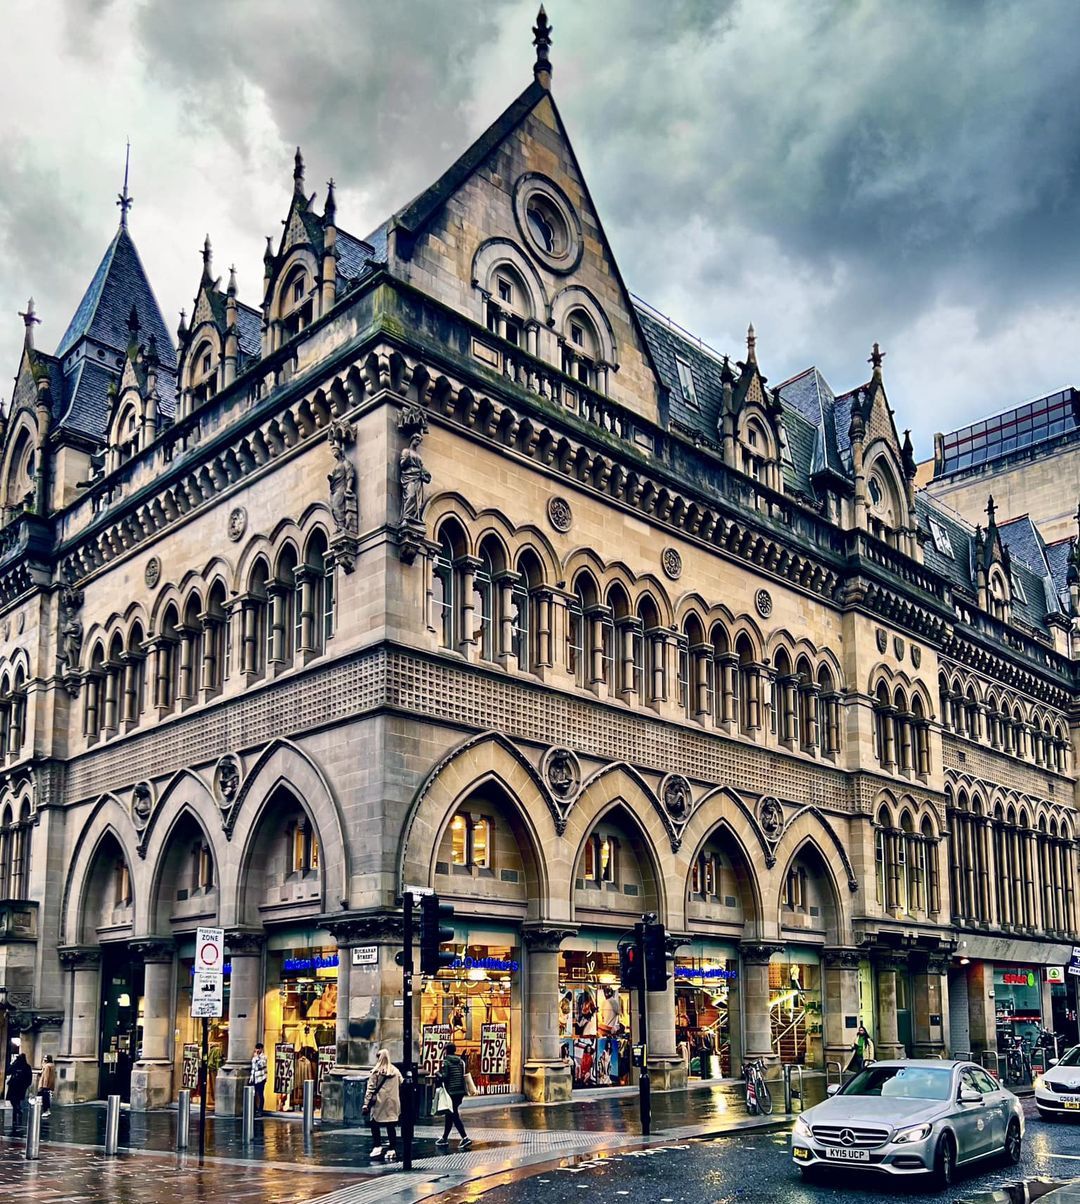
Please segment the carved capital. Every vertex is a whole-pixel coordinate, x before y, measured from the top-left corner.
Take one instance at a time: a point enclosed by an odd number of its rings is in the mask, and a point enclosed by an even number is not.
[[[175,942],[169,938],[159,937],[152,937],[133,941],[129,946],[131,952],[134,956],[139,957],[146,963],[165,962],[171,962],[175,954]]]
[[[784,947],[779,944],[757,943],[741,943],[738,949],[745,965],[767,965],[774,954],[782,952]]]
[[[229,929],[225,935],[225,944],[230,957],[241,956],[256,956],[260,954],[265,940],[265,934],[260,930],[238,929]]]
[[[80,946],[66,946],[58,948],[57,953],[63,968],[71,970],[97,968],[100,964],[101,956],[100,947]]]
[[[563,940],[576,935],[578,929],[576,925],[568,925],[546,924],[541,922],[533,925],[527,924],[522,928],[522,938],[527,949],[531,952],[558,952]]]
[[[828,948],[822,950],[822,958],[826,968],[837,968],[847,970],[857,970],[862,956],[859,950],[851,948]]]
[[[401,913],[381,912],[347,914],[339,917],[320,919],[320,925],[332,934],[340,947],[366,943],[400,943],[403,938],[403,921]]]

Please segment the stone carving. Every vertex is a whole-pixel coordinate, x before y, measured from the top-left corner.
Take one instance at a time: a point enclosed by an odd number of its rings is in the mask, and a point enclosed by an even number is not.
[[[663,571],[669,579],[676,580],[680,578],[682,571],[682,562],[680,553],[674,548],[668,547],[663,550],[661,560]]]
[[[547,503],[547,514],[552,527],[557,531],[564,533],[570,529],[573,519],[572,511],[569,502],[560,496],[550,497]]]
[[[9,619],[4,622],[2,635],[5,642],[11,638],[11,624]]]
[[[401,495],[401,525],[422,525],[423,511],[425,500],[423,487],[431,481],[431,476],[424,466],[419,450],[423,435],[418,431],[411,434],[408,446],[401,451],[399,459],[399,479]]]
[[[771,615],[773,608],[773,601],[770,592],[766,589],[762,588],[757,591],[755,597],[755,606],[758,613],[762,618],[767,618]]]
[[[782,804],[774,796],[764,796],[759,801],[757,809],[757,819],[762,832],[768,842],[775,844],[780,840],[784,829],[784,816]]]
[[[913,665],[917,670],[921,665],[921,648],[913,645],[910,650],[911,660]]]
[[[145,567],[144,574],[144,579],[147,586],[152,589],[156,586],[160,578],[161,572],[161,562],[159,557],[154,556],[150,558]]]
[[[79,616],[83,601],[83,593],[69,586],[63,589],[61,597],[60,625],[60,659],[65,685],[69,693],[73,696],[78,692],[79,679],[78,675],[79,663],[84,634],[83,624]]]
[[[880,653],[885,654],[887,647],[887,633],[882,629],[879,628],[875,630],[875,636],[877,648]]]
[[[17,617],[16,626],[17,634],[23,634],[25,627],[25,620],[26,622],[25,612],[20,611]]]
[[[234,802],[239,789],[242,775],[241,765],[237,757],[231,754],[227,754],[220,758],[215,771],[214,784],[214,791],[218,804],[223,810],[227,810]]]
[[[570,749],[561,746],[548,749],[543,758],[541,766],[542,776],[559,804],[567,804],[573,801],[579,792],[581,783],[581,770],[577,757]]]
[[[238,542],[244,535],[247,525],[247,511],[242,505],[232,508],[228,518],[227,529],[228,538],[233,542]]]
[[[334,468],[328,476],[331,514],[337,531],[355,535],[359,528],[359,522],[356,469],[349,460],[346,449],[353,440],[353,430],[348,422],[338,419],[331,424],[328,440],[335,462]]]
[[[904,655],[905,645],[903,639],[898,636],[894,636],[894,652],[897,659],[902,660]]]
[[[132,816],[135,827],[141,830],[146,827],[152,813],[154,802],[152,790],[148,783],[142,782],[134,786],[132,801]]]
[[[675,825],[681,825],[686,821],[693,807],[692,792],[688,780],[681,775],[669,774],[661,782],[660,796],[667,814]]]

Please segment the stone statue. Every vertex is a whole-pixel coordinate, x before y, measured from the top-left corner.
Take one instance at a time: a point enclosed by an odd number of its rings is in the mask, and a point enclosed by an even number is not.
[[[409,446],[402,450],[399,461],[399,477],[401,492],[401,523],[421,523],[424,504],[424,485],[431,482],[431,475],[425,468],[418,449],[422,440],[422,435],[418,432],[411,436]]]
[[[347,456],[343,440],[331,438],[330,444],[335,460],[334,470],[328,475],[331,512],[337,531],[352,534],[357,533],[359,524],[357,487],[357,473]]]
[[[133,815],[136,825],[140,827],[145,826],[149,819],[152,810],[153,802],[149,784],[141,783],[134,788],[133,797]]]
[[[77,614],[83,600],[80,592],[67,587],[63,591],[61,599],[61,657],[66,672],[73,673],[78,670],[83,638],[83,625]]]
[[[240,782],[239,768],[235,760],[229,755],[220,760],[218,770],[218,782],[221,799],[224,803],[231,804],[237,793]]]

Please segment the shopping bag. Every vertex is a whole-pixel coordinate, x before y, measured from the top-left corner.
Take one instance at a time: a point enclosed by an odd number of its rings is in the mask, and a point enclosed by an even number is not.
[[[453,1111],[453,1106],[449,1095],[444,1086],[440,1085],[437,1089],[434,1102],[434,1111],[436,1114],[443,1113],[449,1113]]]
[[[479,1093],[472,1075],[467,1072],[465,1076],[465,1083],[467,1094],[470,1097],[479,1095]]]

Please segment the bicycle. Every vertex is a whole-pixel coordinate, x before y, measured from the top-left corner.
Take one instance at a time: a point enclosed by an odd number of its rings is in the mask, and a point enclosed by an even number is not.
[[[773,1110],[773,1101],[765,1079],[763,1061],[759,1059],[745,1061],[743,1068],[743,1078],[745,1086],[747,1112],[751,1115],[760,1114],[769,1115]]]

